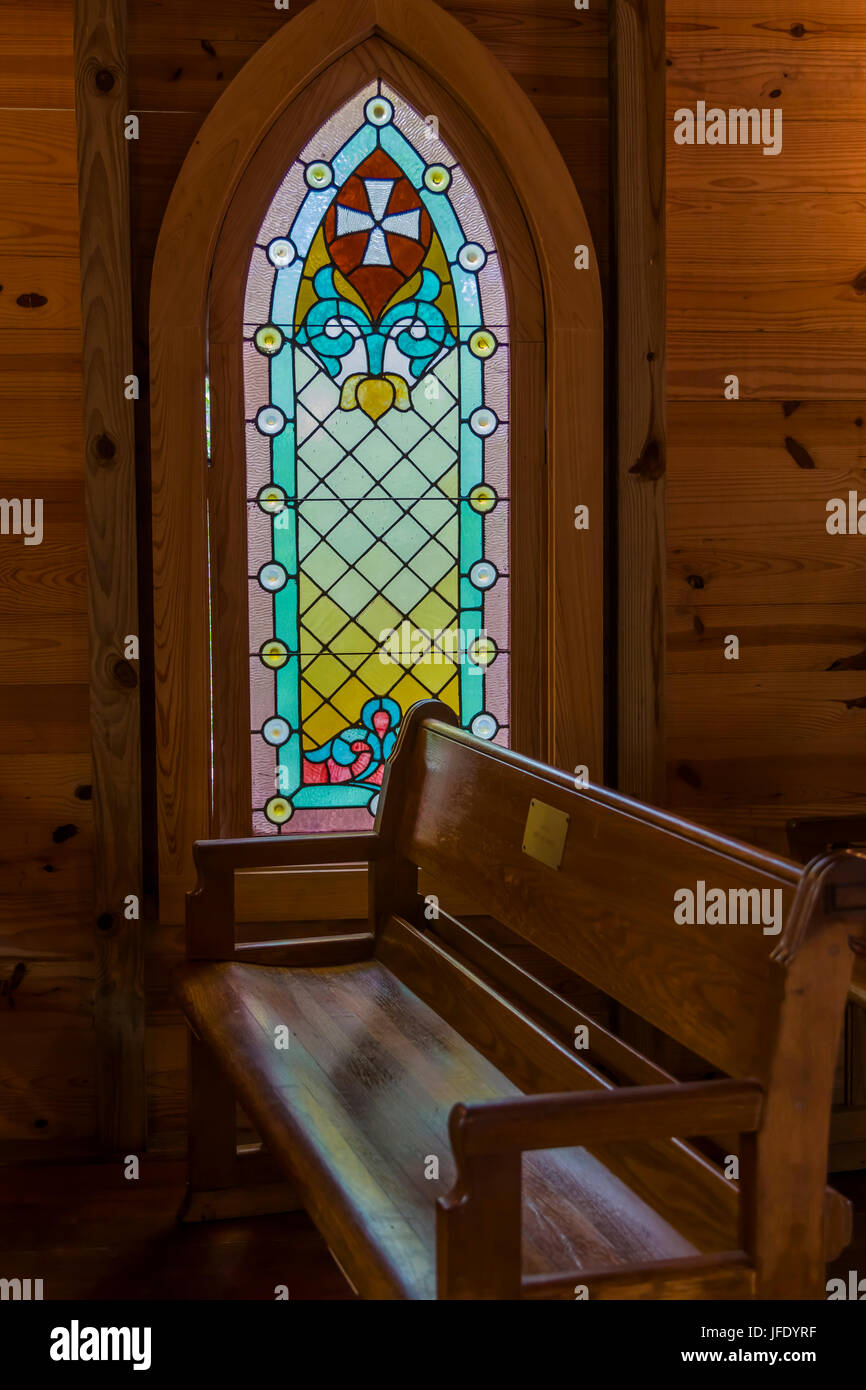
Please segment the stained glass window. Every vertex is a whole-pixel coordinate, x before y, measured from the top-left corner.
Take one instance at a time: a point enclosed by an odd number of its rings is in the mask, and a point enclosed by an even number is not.
[[[253,831],[268,834],[370,828],[385,765],[406,710],[417,700],[437,695],[457,712],[463,726],[481,737],[507,744],[509,723],[508,402],[509,358],[505,292],[497,251],[476,192],[429,118],[424,118],[383,81],[373,81],[325,123],[289,169],[262,222],[248,272],[244,317]]]

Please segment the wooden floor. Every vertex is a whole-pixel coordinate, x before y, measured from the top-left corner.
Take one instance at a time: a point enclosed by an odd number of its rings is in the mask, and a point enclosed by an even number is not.
[[[349,1300],[355,1297],[310,1220],[302,1213],[182,1226],[175,1219],[184,1190],[185,1162],[145,1159],[139,1181],[125,1181],[121,1166],[89,1164],[0,1169],[0,1277],[42,1278],[45,1300],[71,1299],[272,1300],[277,1285],[287,1285],[291,1300]],[[866,1172],[835,1176],[834,1184],[855,1203],[854,1242],[828,1270],[828,1275],[845,1276],[851,1268],[866,1276]]]
[[[273,1300],[276,1286],[287,1285],[290,1300],[341,1300],[355,1297],[314,1226],[303,1212],[250,1219],[181,1225],[176,1220],[185,1185],[186,1162],[143,1159],[139,1181],[126,1181],[120,1164],[0,1169],[0,1277],[42,1278],[44,1299]]]

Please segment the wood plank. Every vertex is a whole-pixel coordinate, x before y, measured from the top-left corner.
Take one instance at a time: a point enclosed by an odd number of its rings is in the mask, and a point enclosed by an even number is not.
[[[272,0],[246,0],[242,8],[231,0],[186,0],[180,9],[170,0],[130,0],[130,51],[133,55],[146,43],[152,46],[158,40],[198,37],[205,34],[209,40],[240,39],[264,41],[290,18],[286,11],[275,11]],[[555,0],[548,0],[528,10],[523,0],[496,0],[495,5],[480,7],[463,0],[450,0],[442,6],[485,41],[488,34],[517,37],[527,49],[534,51],[549,38],[551,43],[579,37],[581,43],[592,37],[597,46],[606,40],[608,0],[595,0],[590,11],[564,15]],[[313,0],[292,0],[291,15],[299,14]]]
[[[82,392],[81,379],[81,337],[79,329],[56,330],[51,336],[50,351],[37,353],[31,339],[23,343],[19,334],[14,342],[0,339],[0,402],[12,402],[17,407],[23,395],[44,399],[45,381],[51,379],[52,407],[72,400],[80,405]]]
[[[778,519],[760,518],[753,508],[747,529],[737,530],[734,520],[723,526],[708,521],[683,523],[672,514],[669,529],[668,596],[672,602],[685,605],[699,599],[701,605],[768,604],[792,602],[836,603],[841,595],[856,606],[866,601],[866,559],[859,550],[857,536],[828,537],[824,525],[825,514],[815,516],[811,522],[780,526]]]
[[[5,105],[17,108],[32,108],[71,109],[73,104],[73,78],[65,39],[51,41],[50,34],[58,29],[56,14],[39,36],[31,39],[7,39],[0,47],[0,87]],[[42,47],[48,38],[48,52]]]
[[[44,684],[0,685],[0,753],[38,753],[48,748],[61,754],[86,753],[90,747],[88,718],[89,698],[88,684],[84,682],[80,684]]]
[[[36,684],[87,684],[89,672],[89,635],[86,615],[83,609],[78,615],[71,613],[52,624],[47,615],[35,633],[32,620],[10,614],[5,617],[0,632],[0,685],[21,684],[24,680]]]
[[[674,141],[675,124],[671,119],[667,123],[667,152],[670,194],[676,201],[685,195],[700,199],[720,193],[761,194],[784,193],[811,194],[862,194],[866,186],[866,178],[859,159],[852,157],[852,152],[861,149],[866,139],[866,121],[848,119],[840,106],[832,119],[791,120],[785,110],[783,122],[783,152],[781,156],[755,158],[755,149],[749,145],[711,146],[707,145],[679,146]]]
[[[607,113],[607,89],[605,13],[600,5],[592,15],[575,15],[558,7],[541,16],[515,4],[513,15],[503,14],[499,3],[494,10],[461,12],[459,6],[445,6],[499,59],[532,100],[542,118],[560,111],[598,116]],[[159,35],[144,36],[130,47],[131,109],[209,110],[230,81],[259,48],[261,40],[246,37],[211,39],[204,24],[202,37],[173,36],[170,45]],[[276,28],[305,8],[295,4],[291,16],[277,15]]]
[[[667,202],[667,247],[672,273],[704,278],[709,286],[726,283],[756,290],[768,283],[778,286],[803,274],[814,275],[818,265],[823,273],[856,276],[862,269],[863,236],[866,229],[866,193],[762,193],[759,197],[735,192],[704,190],[694,194],[672,192]]]
[[[633,1266],[623,1270],[576,1270],[567,1275],[552,1278],[532,1277],[523,1281],[521,1295],[523,1299],[556,1299],[574,1301],[576,1287],[586,1287],[590,1301],[627,1300],[744,1300],[754,1297],[755,1274],[743,1252],[729,1252],[722,1255],[697,1256]]]
[[[71,247],[77,246],[78,224],[76,189],[72,184],[48,183],[41,189],[39,199],[35,199],[32,185],[24,178],[11,178],[5,174],[0,180],[0,255],[21,255],[68,256]]]
[[[45,395],[33,401],[26,397],[20,400],[15,414],[4,408],[0,414],[0,443],[5,464],[3,485],[5,496],[33,497],[34,493],[33,460],[34,449],[33,430],[35,420],[40,419],[40,446],[45,455],[45,467],[39,471],[39,480],[52,485],[58,477],[63,481],[75,478],[79,491],[67,488],[40,490],[44,500],[55,514],[58,504],[69,516],[69,501],[74,501],[80,511],[83,498],[81,483],[81,461],[83,450],[83,437],[80,403],[60,399],[43,420]],[[0,350],[12,351],[22,335],[13,329],[0,333]],[[26,481],[24,487],[16,493],[12,492],[10,484],[16,481],[16,475]]]
[[[90,760],[88,755],[47,752],[5,754],[0,762],[0,866],[4,891],[41,901],[46,894],[52,899],[68,893],[78,903],[90,891],[92,842],[92,809],[90,801]],[[5,955],[5,928],[0,940],[0,955]]]
[[[668,90],[667,102],[669,120],[677,108],[694,105],[699,98],[707,101],[708,106],[782,108],[785,119],[864,119],[866,112],[866,44],[846,41],[842,36],[835,45],[813,49],[808,44],[788,53],[759,43],[688,46],[669,43]],[[759,149],[752,149],[757,159],[766,163]]]
[[[78,257],[43,257],[0,254],[0,332],[11,330],[24,333],[44,330],[77,329],[80,323],[80,290]]]
[[[242,7],[233,0],[187,0],[179,7],[174,0],[129,0],[129,51],[133,63],[139,51],[156,51],[159,44],[167,48],[179,39],[196,39],[203,37],[209,42],[243,39],[262,42],[313,0],[292,0],[291,11],[277,11],[272,0],[246,0]]]
[[[774,45],[786,53],[826,46],[836,47],[866,38],[866,25],[860,0],[809,0],[794,7],[772,4],[759,8],[750,0],[667,0],[668,26],[673,41],[678,45],[701,46],[718,36]]]
[[[866,802],[861,761],[848,755],[831,757],[794,751],[782,756],[740,756],[704,757],[700,745],[694,745],[683,757],[671,757],[666,796],[667,804],[713,828],[782,853],[788,853],[783,824],[790,817],[863,814]],[[765,830],[775,831],[768,843]]]
[[[866,391],[866,334],[839,331],[743,333],[704,333],[701,329],[679,330],[668,328],[668,361],[669,399],[722,399],[726,375],[738,374],[740,398],[774,400],[806,397],[827,400],[861,399]]]
[[[40,1140],[50,1144],[56,1137],[93,1139],[95,1128],[94,1095],[94,1038],[91,1020],[84,1010],[66,1013],[24,1012],[0,1008],[0,1086],[5,1100],[0,1115],[0,1144],[23,1140]]]
[[[41,546],[25,547],[21,538],[15,538],[12,544],[7,537],[0,547],[0,617],[45,619],[51,622],[68,614],[79,615],[86,607],[86,544],[81,525],[52,520],[50,505],[46,510],[47,530]]]
[[[37,179],[41,191],[47,184],[76,185],[77,179],[75,118],[73,110],[18,110],[13,107],[2,107],[0,111],[0,166],[9,180]]]
[[[663,616],[666,437],[664,410],[665,352],[665,155],[663,138],[665,87],[664,45],[665,3],[616,0],[612,10],[616,115],[616,182],[614,191],[617,252],[617,427],[619,511],[617,552],[619,557],[618,614],[618,786],[627,793],[652,802],[660,800],[663,784],[664,644]]]
[[[81,1027],[82,1021],[88,1017],[95,979],[92,959],[77,961],[40,961],[16,962],[12,956],[4,956],[0,961],[0,991],[4,1009],[10,1010],[27,1025],[41,1021],[57,1030],[66,1018],[72,1030]]]
[[[79,1163],[84,1145],[21,1142],[7,1148],[25,1162],[5,1172],[0,1218],[4,1231],[4,1252],[11,1265],[24,1276],[45,1274],[45,1299],[126,1300],[131,1313],[134,1304],[153,1299],[182,1303],[191,1296],[203,1300],[239,1299],[273,1301],[277,1285],[286,1284],[292,1302],[353,1299],[353,1294],[312,1224],[303,1214],[181,1227],[176,1220],[186,1178],[186,1161],[180,1154],[169,1158],[149,1152],[136,1183],[124,1179],[124,1164]],[[118,1221],[118,1207],[126,1212],[122,1226]]]
[[[815,267],[811,275],[792,274],[790,281],[773,283],[754,289],[746,275],[738,282],[703,284],[688,272],[670,277],[667,297],[669,318],[673,331],[686,330],[699,307],[702,334],[725,333],[741,335],[788,329],[795,333],[813,329],[829,333],[851,330],[860,333],[866,325],[866,313],[862,292],[855,288],[858,272],[851,276],[848,269],[840,273],[828,272],[822,264]]]
[[[76,0],[75,51],[78,145],[88,525],[88,588],[91,640],[91,728],[93,761],[95,859],[93,913],[99,984],[93,1006],[98,1062],[97,1101],[99,1138],[106,1149],[140,1148],[145,1140],[144,996],[140,922],[125,917],[124,900],[132,893],[141,902],[141,796],[138,665],[124,657],[125,636],[138,632],[133,405],[123,396],[123,377],[132,370],[132,344],[127,147],[122,122],[128,108],[126,70],[126,5],[119,0]],[[101,76],[111,73],[110,88]]]
[[[742,674],[732,669],[723,681],[712,675],[673,675],[669,677],[670,728],[666,747],[671,758],[686,757],[697,747],[705,758],[795,756],[807,749],[810,756],[851,757],[866,737],[866,672],[802,672],[794,683],[787,673]]]
[[[711,468],[721,458],[720,450],[729,449],[723,467],[736,466],[737,458],[746,450],[765,451],[784,447],[784,439],[793,433],[812,455],[817,467],[826,461],[838,463],[854,459],[866,463],[866,399],[866,395],[845,402],[824,402],[801,398],[788,398],[774,402],[757,401],[737,403],[737,409],[731,409],[732,403],[720,399],[714,402],[675,402],[668,405],[668,416],[672,437],[669,452],[669,472],[684,450],[692,449],[700,463],[699,473],[706,457]],[[765,466],[769,455],[765,452],[752,455],[748,471],[754,474],[757,464]]]
[[[701,606],[699,591],[694,606],[670,604],[667,609],[667,670],[673,675],[714,674],[722,679],[734,668],[742,674],[771,671],[797,673],[862,668],[866,669],[866,603],[812,604],[733,604]],[[740,638],[740,655],[736,664],[724,658],[725,637],[734,633]]]
[[[61,961],[84,959],[92,947],[92,933],[88,923],[93,896],[89,884],[67,886],[59,880],[56,892],[52,890],[52,878],[46,877],[46,886],[36,900],[31,892],[3,892],[0,896],[0,916],[4,923],[2,954],[23,962],[35,960]],[[92,1029],[92,1017],[88,1016],[88,1028]]]

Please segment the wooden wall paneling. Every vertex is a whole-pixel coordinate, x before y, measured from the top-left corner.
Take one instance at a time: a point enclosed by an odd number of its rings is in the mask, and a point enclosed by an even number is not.
[[[852,38],[866,36],[866,18],[859,0],[817,0],[802,6],[774,3],[757,10],[753,0],[667,0],[668,28],[679,46],[709,46],[718,35],[741,43],[746,40],[750,45],[758,41],[769,47],[777,47],[787,55],[799,45],[808,49],[814,45],[831,47]],[[698,9],[700,13],[700,25],[695,22]]]
[[[3,255],[5,277],[0,298],[0,328],[18,328],[36,333],[77,328],[80,319],[78,257],[52,257]]]
[[[19,110],[9,106],[0,108],[0,165],[7,179],[14,176],[39,180],[40,190],[48,184],[59,183],[69,188],[75,186],[77,176],[75,119],[70,100],[69,109],[35,110]]]
[[[5,178],[0,179],[0,205],[3,209],[3,222],[0,231],[0,248],[5,253],[24,255],[64,255],[76,244],[78,225],[75,204],[64,187],[49,182],[41,192],[38,201],[34,201],[32,188],[24,180]]]
[[[725,636],[732,631],[742,636],[739,664],[740,673],[779,672],[794,673],[866,668],[866,616],[857,604],[833,603],[749,604],[702,605],[697,601],[694,606],[670,604],[667,609],[668,671],[670,675],[723,674]]]
[[[667,793],[685,812],[777,846],[788,815],[851,813],[863,805],[859,699],[866,694],[861,672],[866,641],[866,590],[857,538],[826,534],[826,501],[864,486],[866,399],[863,300],[859,292],[866,199],[862,160],[865,25],[860,4],[828,1],[818,14],[762,16],[740,0],[727,4],[668,0],[668,277],[668,579],[671,730]],[[768,159],[752,146],[680,147],[673,142],[673,110],[701,99],[720,105],[782,106],[783,154]],[[741,638],[740,662],[723,662],[722,639],[730,631]],[[740,401],[722,400],[723,377],[730,371],[740,376]]]
[[[787,45],[782,40],[774,46],[765,45],[756,28],[753,39],[728,46],[710,44],[705,33],[702,44],[683,44],[677,36],[671,46],[671,62],[668,72],[668,99],[671,110],[705,98],[708,106],[737,107],[763,107],[777,105],[784,110],[786,120],[833,120],[841,116],[852,121],[866,119],[866,59],[863,34],[839,39],[832,47],[800,43],[788,30]],[[702,7],[697,3],[692,5],[692,14],[702,14]]]
[[[109,1149],[139,1148],[145,1141],[144,995],[140,921],[127,919],[124,901],[133,894],[141,905],[140,760],[138,662],[125,658],[125,636],[138,633],[133,404],[124,397],[124,379],[132,370],[131,292],[127,145],[123,127],[128,108],[126,74],[126,5],[120,0],[77,0],[75,14],[75,54],[81,232],[81,257],[88,526],[88,583],[91,632],[91,712],[95,833],[94,906],[97,983],[94,1006],[97,1047],[97,1105],[99,1140]]]
[[[707,400],[721,393],[728,372],[739,375],[741,399],[778,400],[787,396],[843,401],[866,395],[866,334],[829,331],[798,332],[778,330],[748,335],[742,332],[704,333],[700,328],[685,330],[670,326],[668,332],[670,399]]]
[[[674,122],[667,121],[668,185],[670,196],[677,201],[684,195],[728,193],[738,189],[744,192],[761,190],[774,193],[862,193],[863,179],[859,163],[851,159],[851,150],[862,146],[866,135],[866,121],[846,119],[841,108],[832,119],[791,122],[784,128],[785,138],[782,157],[762,157],[758,166],[751,146],[693,146],[686,161],[677,158],[679,151],[674,139]]]
[[[28,977],[17,993],[14,1015],[16,1047],[3,1049],[0,1055],[0,1086],[4,1099],[0,1120],[0,1142],[4,1156],[14,1160],[13,1143],[33,1141],[35,1136],[47,1144],[61,1136],[65,1153],[71,1140],[86,1140],[92,1153],[94,1093],[94,1052],[88,992],[85,981],[67,1011],[50,1014],[38,1008],[21,1008],[33,988],[33,977]],[[58,976],[47,975],[37,985],[50,993],[58,988]]]
[[[0,6],[0,172],[0,491],[4,497],[42,498],[43,544],[26,548],[17,536],[0,536],[0,920],[0,1152],[4,1157],[89,1151],[95,1125],[92,998],[92,803],[87,689],[89,672],[81,387],[80,313],[72,4],[37,1]]]
[[[615,0],[611,8],[615,110],[615,172],[614,191],[617,287],[618,673],[618,787],[630,794],[656,804],[662,799],[664,779],[664,584],[666,435],[665,424],[665,297],[664,0]]]

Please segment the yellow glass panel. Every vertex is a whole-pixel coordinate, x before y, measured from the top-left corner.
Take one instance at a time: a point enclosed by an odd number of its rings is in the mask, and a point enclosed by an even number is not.
[[[330,649],[342,657],[346,654],[367,654],[375,649],[375,644],[370,634],[352,622],[330,642]]]
[[[439,692],[438,698],[448,705],[458,714],[460,706],[459,677],[456,673],[449,684]]]
[[[390,693],[401,675],[401,669],[399,665],[380,661],[377,655],[367,659],[359,668],[357,672],[358,677],[363,681],[373,695],[380,697]]]
[[[436,592],[450,605],[456,610],[458,606],[459,594],[459,571],[456,567],[443,577],[436,587]]]
[[[300,651],[306,655],[302,657],[302,664],[308,664],[322,648],[322,643],[306,627],[302,626],[300,632]]]
[[[447,604],[436,593],[431,591],[416,605],[409,616],[415,626],[431,633],[451,627],[456,626],[456,619],[454,609]]]
[[[430,691],[411,675],[407,674],[391,692],[391,698],[397,701],[404,712],[416,701],[430,699]]]
[[[333,693],[347,678],[347,668],[333,656],[326,654],[316,658],[311,665],[306,668],[305,677],[310,684],[325,697],[330,697]]]
[[[370,690],[354,676],[334,695],[333,704],[350,725],[359,724],[361,712],[364,705],[370,698]]]
[[[348,615],[336,604],[326,596],[322,596],[305,615],[304,621],[305,627],[324,643],[329,643],[332,638],[344,627],[348,620]]]
[[[426,657],[412,665],[411,672],[416,679],[425,686],[429,693],[436,694],[453,675],[456,668],[455,662],[447,659],[443,660],[440,652],[440,660],[436,661],[431,657]]]
[[[304,681],[301,681],[301,714],[304,721],[318,709],[322,702],[322,696]]]
[[[395,607],[379,594],[358,614],[357,621],[374,639],[376,646],[380,642],[382,633],[393,629],[399,624],[402,616]]]
[[[319,710],[308,719],[304,720],[303,737],[303,744],[306,749],[315,749],[343,731],[345,724],[343,717],[330,704],[323,704]]]

